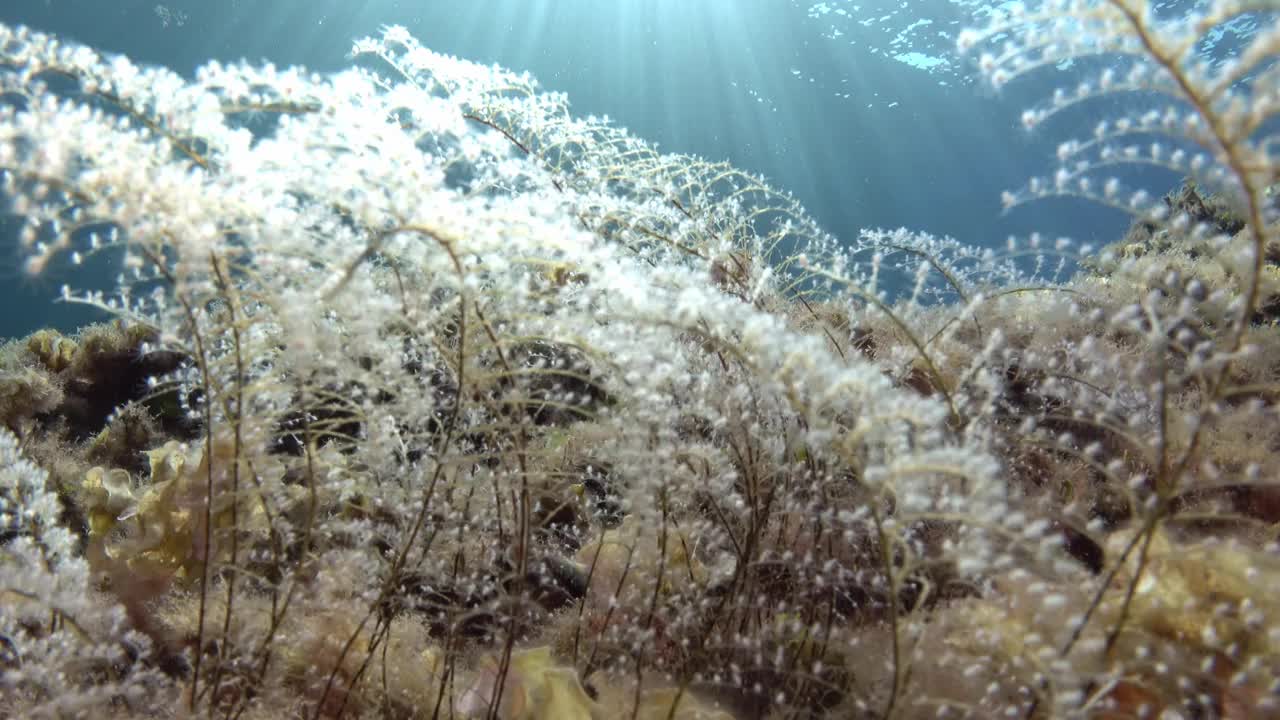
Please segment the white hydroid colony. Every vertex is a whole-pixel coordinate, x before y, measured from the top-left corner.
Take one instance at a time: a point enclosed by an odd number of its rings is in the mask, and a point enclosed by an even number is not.
[[[0,365],[0,518],[0,710],[16,716],[594,717],[1253,716],[1275,710],[1280,650],[1275,522],[1276,268],[1268,258],[1276,232],[1265,186],[1274,181],[1274,17],[1235,66],[1201,67],[1189,42],[1244,8],[1221,2],[1191,25],[1153,18],[1141,2],[1021,5],[961,42],[997,86],[1072,56],[1116,52],[1127,68],[1028,112],[1029,126],[1103,94],[1139,87],[1159,99],[1157,114],[1118,118],[1059,152],[1062,170],[1008,199],[1070,193],[1133,206],[1144,234],[1071,278],[909,231],[870,231],[843,243],[819,230],[791,197],[721,163],[660,153],[600,118],[579,119],[527,77],[434,54],[397,27],[354,48],[370,67],[323,78],[294,69],[209,65],[188,80],[17,28],[0,28],[0,174],[33,273],[90,252],[121,252],[125,271],[115,289],[67,293],[112,310],[121,322],[68,339],[45,332],[9,346]],[[1124,159],[1165,164],[1212,183],[1225,199],[1207,200],[1194,187],[1165,202],[1121,194],[1106,170]],[[157,369],[96,425],[85,411],[107,359]],[[1072,248],[1031,246],[1043,269]],[[1129,150],[1133,135],[1165,137],[1156,149]]]

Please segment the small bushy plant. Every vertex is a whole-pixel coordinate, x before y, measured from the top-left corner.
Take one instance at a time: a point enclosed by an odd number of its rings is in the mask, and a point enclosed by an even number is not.
[[[1134,211],[1135,234],[1067,275],[1085,248],[1038,241],[1000,253],[904,230],[869,230],[844,243],[822,231],[792,197],[720,162],[661,153],[601,118],[579,118],[527,76],[432,53],[399,27],[355,44],[356,68],[322,78],[299,69],[209,64],[189,80],[20,28],[0,28],[0,179],[31,273],[107,251],[124,267],[115,287],[63,292],[119,318],[74,340],[45,334],[5,347],[0,368],[0,710],[14,716],[642,718],[851,717],[1255,717],[1277,712],[1280,672],[1276,386],[1277,233],[1273,209],[1276,22],[1268,7],[1221,1],[1186,19],[1161,18],[1139,1],[1019,4],[959,40],[995,86],[1099,54],[1122,63],[1024,116],[1033,129],[1068,108],[1120,91],[1157,103],[1061,145],[1059,171],[1006,198],[1009,205],[1052,194],[1079,195]],[[1106,172],[1127,160],[1164,165],[1201,183],[1165,198],[1123,193]],[[1205,66],[1197,51],[1207,32],[1246,15],[1261,28],[1235,61]],[[104,396],[117,411],[86,414]]]

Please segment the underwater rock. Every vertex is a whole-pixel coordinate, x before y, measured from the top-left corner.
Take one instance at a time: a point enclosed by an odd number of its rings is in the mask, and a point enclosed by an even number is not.
[[[177,370],[188,361],[182,353],[163,350],[143,350],[158,341],[158,332],[153,328],[116,321],[83,329],[76,338],[76,348],[70,364],[57,373],[67,395],[54,414],[68,422],[68,433],[73,440],[84,440],[102,429],[113,412],[130,402],[141,401],[149,395],[148,380]],[[183,422],[161,416],[161,423],[167,427],[183,427]]]
[[[165,435],[147,407],[137,404],[129,404],[113,416],[107,426],[87,444],[86,459],[91,464],[122,469],[135,473],[144,473],[148,467],[146,452],[163,444],[170,436]]]
[[[159,339],[155,328],[116,321],[84,328],[72,339],[52,330],[37,331],[23,341],[8,346],[7,369],[0,373],[0,389],[8,387],[12,392],[0,392],[10,398],[3,413],[11,427],[21,418],[35,418],[46,433],[52,431],[74,443],[84,442],[104,429],[117,411],[135,403],[145,407],[165,435],[192,438],[195,429],[169,391],[155,392],[147,381],[173,373],[189,361],[185,355],[176,351],[149,349]],[[115,431],[136,434],[143,431],[134,415],[133,430]]]

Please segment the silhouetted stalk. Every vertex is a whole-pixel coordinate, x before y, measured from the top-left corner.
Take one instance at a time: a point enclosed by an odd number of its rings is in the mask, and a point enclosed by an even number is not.
[[[239,471],[243,452],[242,441],[242,420],[244,384],[248,381],[245,371],[238,315],[238,300],[225,274],[220,259],[211,252],[210,261],[220,296],[225,300],[230,323],[236,372],[236,377],[233,383],[234,405],[227,414],[232,426],[233,436],[233,448],[231,474],[230,541],[230,553],[229,566],[235,568],[238,556],[239,527],[238,522],[239,490]],[[229,650],[231,620],[233,612],[236,573],[231,572],[227,574],[226,602],[219,646],[219,655],[210,690],[210,718],[217,704],[217,694]],[[211,466],[214,460],[214,448],[206,446],[205,453],[206,462]],[[206,544],[206,556],[212,556],[211,549]],[[227,708],[228,716],[235,704]],[[214,398],[208,397],[206,402],[211,402]]]
[[[890,720],[893,716],[901,687],[902,675],[901,641],[899,623],[899,605],[897,577],[894,566],[892,544],[886,532],[877,502],[870,504],[870,512],[878,539],[887,586],[889,606],[889,619],[892,644],[891,654],[892,672],[890,694],[881,716],[885,720]]]
[[[449,242],[424,229],[424,234],[439,243],[451,259],[459,279],[460,307],[462,311],[459,315],[457,335],[458,352],[457,383],[453,405],[435,454],[436,461],[432,476],[425,489],[409,533],[402,544],[375,601],[346,641],[328,677],[324,689],[316,703],[310,720],[318,720],[326,698],[331,690],[339,669],[367,623],[380,611],[399,583],[400,573],[426,520],[437,485],[444,471],[445,451],[452,442],[463,403],[462,398],[466,382],[465,374],[466,358],[466,306],[464,290],[465,270]],[[345,693],[339,715],[350,694]]]

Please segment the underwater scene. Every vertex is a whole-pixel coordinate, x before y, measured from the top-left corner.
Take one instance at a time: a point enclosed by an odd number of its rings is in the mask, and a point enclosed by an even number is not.
[[[404,0],[7,0],[0,9],[0,718],[667,720],[994,718],[1278,719],[1280,714],[1280,5],[1272,0],[487,0],[439,3]]]

